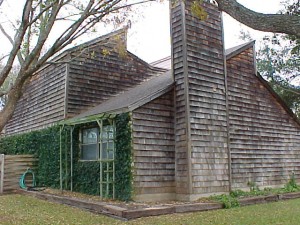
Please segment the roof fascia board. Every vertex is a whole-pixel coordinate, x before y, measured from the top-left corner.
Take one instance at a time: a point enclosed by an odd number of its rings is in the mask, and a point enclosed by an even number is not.
[[[166,72],[170,70],[158,67],[153,66],[145,61],[134,54],[127,50],[127,54],[129,55],[133,58],[138,61],[145,66],[152,70],[155,70],[157,72]]]
[[[300,121],[299,119],[294,113],[287,105],[283,99],[279,96],[269,84],[260,74],[259,71],[256,75],[259,80],[268,90],[272,95],[279,103],[285,110],[293,119],[300,127]]]
[[[228,60],[244,51],[249,48],[254,46],[255,42],[255,40],[252,41],[245,45],[240,48],[238,48],[238,49],[234,51],[229,54],[226,55],[226,60]]]
[[[59,122],[59,125],[75,125],[87,123],[94,122],[98,120],[104,119],[108,119],[113,118],[117,115],[106,113],[102,113],[98,114],[81,118],[73,118],[63,121]]]
[[[246,45],[229,54],[226,56],[226,60],[228,60],[233,57],[241,53],[251,47],[253,48],[254,58],[255,72],[256,76],[259,80],[267,89],[271,94],[279,103],[285,110],[293,119],[300,127],[300,121],[299,119],[294,113],[287,105],[283,99],[277,94],[269,84],[260,74],[257,70],[256,61],[255,45],[255,41],[251,41]]]

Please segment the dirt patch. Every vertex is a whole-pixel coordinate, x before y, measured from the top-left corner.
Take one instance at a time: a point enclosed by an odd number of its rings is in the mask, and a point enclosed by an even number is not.
[[[66,191],[61,192],[60,190],[50,189],[46,189],[42,191],[20,191],[21,193],[33,196],[42,199],[83,209],[96,213],[103,214],[125,220],[140,218],[140,217],[153,216],[176,213],[206,211],[224,208],[222,204],[209,201],[207,198],[202,199],[203,202],[180,202],[173,201],[161,203],[149,203],[129,202],[125,202],[103,199],[97,196],[92,196],[74,192]],[[241,206],[272,202],[282,200],[300,198],[300,192],[296,193],[290,193],[277,195],[260,196],[240,199],[239,202]]]
[[[133,202],[135,201],[125,202],[116,200],[108,199],[103,199],[99,196],[94,196],[76,192],[73,192],[65,190],[62,191],[57,189],[52,189],[48,188],[43,190],[42,189],[41,193],[49,194],[58,196],[75,198],[87,201],[94,202],[103,203],[116,206],[130,210],[137,209],[141,209],[157,207],[167,207],[175,205],[180,205],[191,204],[191,202],[174,201],[158,202]],[[210,200],[207,198],[203,198],[193,203],[217,203],[214,201]]]
[[[67,191],[63,191],[52,189],[45,189],[41,191],[20,191],[20,193],[33,196],[41,199],[71,206],[83,209],[88,210],[95,213],[103,214],[126,220],[149,216],[155,216],[167,214],[186,212],[204,211],[223,208],[223,205],[219,203],[203,202],[177,202],[173,201],[161,203],[151,203],[129,202],[125,202],[110,200],[104,200],[97,196],[93,196]]]

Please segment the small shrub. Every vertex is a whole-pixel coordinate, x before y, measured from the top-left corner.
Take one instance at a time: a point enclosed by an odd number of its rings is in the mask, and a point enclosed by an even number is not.
[[[300,190],[300,188],[297,184],[296,182],[295,175],[293,172],[288,182],[284,187],[285,191],[288,192],[295,192]]]
[[[258,186],[255,182],[251,181],[248,181],[247,185],[248,185],[250,189],[250,193],[251,192],[255,193],[260,191],[259,187]]]
[[[230,196],[235,197],[235,198],[248,196],[248,193],[238,189],[239,190],[234,190],[230,192]]]
[[[217,201],[223,204],[223,207],[227,209],[231,208],[238,207],[240,206],[239,202],[237,198],[230,195],[222,194],[223,195],[218,195],[212,196],[212,199]]]

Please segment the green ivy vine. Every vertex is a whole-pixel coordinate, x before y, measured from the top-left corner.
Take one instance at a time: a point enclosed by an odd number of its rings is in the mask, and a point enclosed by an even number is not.
[[[60,128],[58,125],[49,128],[37,131],[6,137],[0,138],[0,154],[20,155],[23,154],[33,154],[39,159],[35,169],[37,185],[54,188],[60,188]],[[132,155],[130,115],[129,112],[116,116],[116,143],[115,166],[115,191],[117,199],[127,201],[131,199],[132,189],[132,171],[131,167],[132,161]],[[99,175],[100,171],[99,162],[86,162],[80,161],[79,136],[80,126],[76,126],[73,132],[73,190],[79,192],[94,195],[100,195],[100,189],[99,182],[100,180]],[[70,128],[64,127],[62,134],[63,168],[63,186],[65,190],[70,188],[70,138]]]

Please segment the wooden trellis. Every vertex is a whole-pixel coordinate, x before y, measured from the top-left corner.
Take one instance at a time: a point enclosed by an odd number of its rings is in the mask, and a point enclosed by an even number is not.
[[[102,197],[106,197],[106,198],[111,196],[114,200],[115,196],[115,124],[114,120],[108,122],[111,124],[105,126],[103,125],[103,121],[98,122],[100,129],[100,137],[99,141],[100,153],[99,161],[100,165],[100,196]]]
[[[60,184],[61,192],[63,189],[63,155],[67,155],[67,153],[64,154],[62,148],[62,133],[65,127],[66,126],[70,128],[70,144],[71,142],[70,151],[70,190],[73,191],[73,136],[74,126],[82,124],[92,122],[97,122],[99,129],[98,139],[99,151],[98,159],[100,172],[99,173],[99,184],[100,194],[99,192],[101,198],[115,198],[115,154],[116,148],[115,144],[116,132],[116,127],[114,117],[114,115],[105,115],[94,118],[90,118],[86,120],[74,121],[71,120],[63,123],[61,123],[60,136]],[[65,156],[66,164],[67,165],[67,160]],[[65,169],[67,174],[67,167]]]

